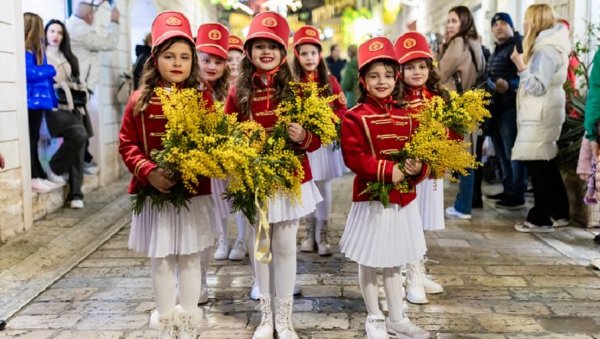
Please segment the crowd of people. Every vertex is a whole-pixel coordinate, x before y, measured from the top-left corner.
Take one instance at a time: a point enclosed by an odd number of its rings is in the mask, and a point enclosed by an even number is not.
[[[391,159],[388,150],[401,150],[410,139],[425,101],[438,95],[448,101],[449,91],[461,92],[480,86],[492,93],[489,109],[492,116],[479,134],[462,135],[449,131],[453,138],[471,141],[472,153],[481,156],[482,134],[490,135],[502,170],[502,193],[486,196],[499,208],[524,208],[529,177],[535,200],[524,221],[514,226],[519,232],[550,232],[569,223],[569,201],[556,161],[558,140],[565,117],[566,97],[563,84],[567,78],[571,48],[568,27],[557,19],[551,6],[535,3],[524,14],[524,37],[515,31],[511,15],[501,12],[492,16],[491,29],[497,43],[491,56],[483,46],[470,9],[464,6],[453,7],[448,13],[445,38],[439,54],[433,53],[427,38],[418,32],[405,32],[393,42],[385,37],[375,37],[348,49],[349,61],[341,58],[339,45],[333,45],[325,59],[317,28],[306,25],[295,31],[289,47],[290,28],[285,18],[274,12],[262,12],[252,19],[246,40],[233,35],[220,23],[202,23],[194,35],[188,19],[178,11],[159,12],[143,45],[136,50],[135,89],[126,106],[119,137],[119,153],[133,176],[128,191],[135,195],[146,186],[167,193],[177,181],[152,161],[150,150],[163,148],[161,137],[165,131],[164,109],[154,90],[159,87],[195,88],[210,106],[222,104],[226,113],[236,113],[239,121],[253,120],[268,131],[277,123],[276,107],[290,92],[289,81],[316,82],[326,95],[337,95],[331,107],[341,122],[340,148],[325,146],[314,132],[295,122],[288,126],[287,135],[304,170],[299,202],[281,194],[268,200],[267,216],[271,233],[254,241],[256,221],[235,215],[238,234],[231,248],[227,231],[232,208],[223,197],[228,181],[201,177],[187,209],[159,208],[146,201],[140,214],[133,215],[128,247],[150,257],[156,305],[149,324],[159,330],[159,338],[194,338],[203,315],[198,305],[207,302],[206,275],[211,253],[215,260],[242,260],[249,254],[256,278],[251,294],[260,301],[261,321],[251,338],[298,338],[292,323],[293,296],[296,292],[296,240],[300,218],[306,219],[307,229],[299,250],[331,256],[327,230],[332,206],[331,181],[350,170],[355,173],[352,202],[339,250],[358,265],[358,282],[368,312],[364,327],[368,338],[427,338],[430,334],[410,321],[401,308],[405,299],[414,304],[428,304],[427,294],[442,293],[444,288],[425,274],[425,232],[445,229],[444,217],[470,219],[472,208],[481,208],[481,177],[475,169],[459,177],[459,190],[454,205],[444,208],[442,179],[431,179],[428,164],[417,159],[407,159],[401,168]],[[33,190],[43,192],[65,184],[68,177],[70,207],[83,208],[82,181],[85,163],[92,162],[86,152],[92,132],[87,106],[98,82],[97,52],[114,48],[118,34],[100,37],[92,27],[94,6],[82,1],[66,24],[53,19],[44,27],[40,16],[25,12],[27,73]],[[597,123],[600,118],[599,100],[588,100],[588,107],[597,114],[586,114],[586,140],[580,158],[581,178],[589,183],[585,203],[596,204]],[[45,117],[51,134],[65,140],[44,171],[37,154],[40,124]],[[389,208],[364,192],[369,182],[398,183],[408,179],[417,188],[408,192],[392,189]],[[388,309],[387,318],[379,307],[377,269],[383,269],[383,283]],[[270,263],[252,259],[256,246],[270,248],[272,256]],[[600,69],[591,76],[590,99],[600,83]],[[119,12],[113,9],[109,31],[118,29]],[[401,275],[401,268],[406,266],[406,282]],[[5,164],[0,154],[0,168]]]

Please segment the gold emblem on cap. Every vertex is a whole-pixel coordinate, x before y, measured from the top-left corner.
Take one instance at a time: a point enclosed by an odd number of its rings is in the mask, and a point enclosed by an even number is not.
[[[409,49],[410,49],[416,45],[416,40],[411,38],[407,38],[403,43],[404,48]]]
[[[275,27],[277,26],[277,22],[274,18],[270,17],[267,17],[261,21],[261,24],[266,27]]]
[[[220,40],[221,38],[221,32],[215,29],[214,29],[210,31],[209,31],[208,35],[209,39],[214,40]]]
[[[317,32],[315,30],[311,29],[307,29],[306,31],[306,35],[312,37],[313,37],[317,36]]]
[[[182,24],[182,22],[180,18],[173,16],[171,16],[165,19],[165,24],[171,26],[181,26]]]
[[[230,37],[229,40],[229,44],[239,44],[241,41],[238,39],[234,37]]]
[[[378,51],[384,48],[384,44],[382,42],[378,41],[374,41],[368,46],[368,50],[372,52]]]

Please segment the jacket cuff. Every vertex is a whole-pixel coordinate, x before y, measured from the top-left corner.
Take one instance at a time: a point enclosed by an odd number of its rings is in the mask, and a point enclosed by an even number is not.
[[[307,130],[305,130],[305,137],[299,144],[298,142],[299,146],[298,148],[302,150],[306,150],[310,145],[313,140],[314,136],[313,133]]]
[[[392,181],[392,176],[393,168],[396,164],[392,161],[388,160],[380,160],[378,161],[377,170],[377,181],[385,183],[391,183]]]
[[[136,165],[133,173],[138,179],[140,181],[145,184],[149,184],[147,177],[151,172],[153,170],[157,167],[157,165],[151,161],[147,159],[141,159]]]

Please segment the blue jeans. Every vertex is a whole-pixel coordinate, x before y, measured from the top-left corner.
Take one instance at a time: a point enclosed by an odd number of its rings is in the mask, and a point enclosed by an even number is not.
[[[466,214],[471,214],[474,186],[474,172],[473,168],[468,170],[468,175],[464,176],[459,174],[459,189],[454,206],[455,210],[461,213]]]
[[[512,109],[507,111],[502,112],[492,117],[491,131],[491,135],[495,153],[500,161],[503,177],[503,189],[505,194],[511,195],[518,199],[523,199],[527,188],[527,170],[525,165],[519,161],[511,161],[511,154],[517,135],[516,110]]]

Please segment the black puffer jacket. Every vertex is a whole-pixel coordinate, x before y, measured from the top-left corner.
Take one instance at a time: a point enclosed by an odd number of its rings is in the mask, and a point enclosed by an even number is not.
[[[516,109],[516,95],[519,84],[519,78],[516,67],[510,58],[515,46],[515,40],[511,36],[508,40],[501,44],[496,44],[494,52],[490,57],[487,70],[488,74],[487,75],[491,83],[494,84],[497,78],[502,78],[509,83],[509,88],[505,93],[501,94],[495,91],[493,97],[493,102],[490,108],[490,112],[494,115],[510,110]]]

